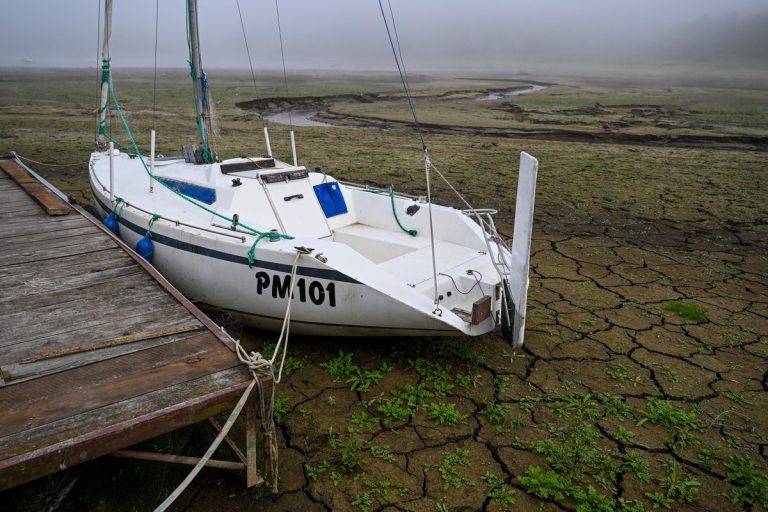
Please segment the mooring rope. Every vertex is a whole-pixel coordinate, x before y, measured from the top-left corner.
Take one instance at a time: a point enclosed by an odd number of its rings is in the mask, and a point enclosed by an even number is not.
[[[188,486],[213,455],[230,430],[246,403],[258,379],[254,379],[248,386],[235,407],[227,421],[224,425],[213,443],[188,475],[182,482],[155,510],[155,512],[164,512],[180,495]]]
[[[273,492],[277,494],[279,454],[273,414],[276,384],[280,383],[287,353],[290,325],[292,298],[292,292],[295,286],[299,260],[302,254],[308,254],[309,250],[302,247],[296,247],[297,252],[292,267],[286,310],[280,335],[271,358],[267,359],[258,351],[247,352],[242,346],[239,340],[235,340],[236,353],[240,361],[247,366],[253,378],[216,438],[203,456],[187,476],[167,498],[154,511],[163,512],[180,496],[210,459],[228,433],[247,402],[255,386],[258,389],[262,430],[266,440],[267,453]],[[272,387],[269,398],[266,399],[261,378],[270,377]],[[275,371],[275,363],[282,353],[277,373]]]
[[[39,165],[50,167],[73,167],[78,166],[87,165],[87,162],[81,162],[66,164],[56,164],[40,162],[27,157],[22,156],[15,152],[16,157],[17,157],[21,160],[33,163]]]

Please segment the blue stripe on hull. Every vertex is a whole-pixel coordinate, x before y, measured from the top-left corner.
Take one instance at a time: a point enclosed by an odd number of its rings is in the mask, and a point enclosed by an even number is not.
[[[204,247],[172,238],[158,233],[152,232],[152,240],[156,243],[184,251],[234,263],[248,265],[247,257],[233,254]],[[298,275],[334,281],[360,284],[360,282],[336,270],[298,267],[297,271]],[[291,265],[256,259],[254,263],[254,267],[290,274],[292,269]],[[140,236],[144,236],[148,230],[131,222],[120,216],[119,223]],[[112,210],[101,201],[94,190],[93,197],[103,211],[108,213]]]

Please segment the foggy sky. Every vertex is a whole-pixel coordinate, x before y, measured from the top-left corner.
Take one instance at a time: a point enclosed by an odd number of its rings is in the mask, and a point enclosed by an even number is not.
[[[768,60],[768,7],[763,0],[449,0],[391,0],[405,59],[410,69],[517,69],[525,63],[583,63],[652,57],[680,59],[716,57],[730,59],[746,58]],[[287,69],[391,69],[394,63],[377,0],[279,0]],[[94,67],[97,54],[97,0],[3,0],[4,27],[0,34],[0,66]],[[154,58],[155,0],[114,0],[112,57],[113,67],[152,67]],[[248,63],[235,0],[199,0],[204,68],[248,68]],[[239,0],[255,69],[275,69],[281,66],[274,0]],[[162,67],[186,67],[185,9],[183,0],[159,0],[158,65]]]

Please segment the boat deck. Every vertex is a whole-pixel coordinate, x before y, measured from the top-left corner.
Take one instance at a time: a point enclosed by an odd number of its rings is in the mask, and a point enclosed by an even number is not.
[[[232,340],[199,311],[155,271],[81,208],[68,204],[32,176],[16,159],[0,159],[0,251],[0,453],[0,491],[202,420],[232,408],[252,378],[234,353]],[[241,462],[248,466],[250,483],[253,460]]]

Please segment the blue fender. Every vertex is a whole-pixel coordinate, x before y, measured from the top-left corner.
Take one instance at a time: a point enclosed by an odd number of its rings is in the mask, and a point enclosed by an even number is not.
[[[153,247],[153,243],[151,239],[148,235],[146,235],[138,241],[135,248],[135,251],[146,260],[151,263],[153,258],[154,251]]]
[[[104,219],[103,223],[113,234],[118,235],[119,233],[119,221],[115,214],[112,212]]]

